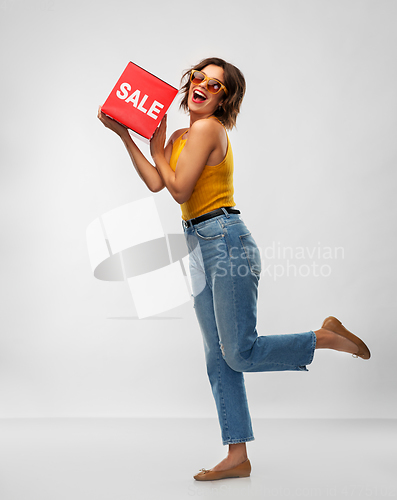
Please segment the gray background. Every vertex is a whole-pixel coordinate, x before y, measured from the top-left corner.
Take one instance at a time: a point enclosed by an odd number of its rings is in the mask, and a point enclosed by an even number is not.
[[[235,200],[260,247],[344,248],[343,258],[314,260],[331,268],[330,276],[272,276],[269,272],[261,278],[258,330],[262,334],[301,332],[319,328],[326,315],[335,315],[369,344],[373,357],[368,363],[342,353],[318,351],[308,373],[246,374],[246,380],[252,417],[339,418],[396,418],[394,310],[396,301],[395,241],[397,34],[395,27],[397,2],[382,0],[300,0],[191,2],[73,1],[0,1],[1,65],[1,262],[0,417],[201,417],[216,416],[206,375],[201,335],[190,303],[154,319],[138,321],[127,284],[97,281],[92,275],[84,236],[88,224],[106,211],[150,194],[137,176],[119,138],[107,131],[96,118],[97,106],[104,101],[129,59],[178,87],[182,71],[204,57],[215,55],[231,61],[245,73],[248,88],[237,130],[230,133],[235,159]],[[180,232],[180,208],[166,191],[154,195],[166,233]],[[188,125],[188,119],[174,103],[169,113],[169,131]],[[311,264],[313,259],[295,260],[294,264]],[[270,267],[277,261],[269,257],[263,264]]]

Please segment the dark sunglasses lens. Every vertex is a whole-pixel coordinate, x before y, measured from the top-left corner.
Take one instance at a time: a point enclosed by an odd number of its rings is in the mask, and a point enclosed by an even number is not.
[[[218,93],[221,89],[221,85],[218,81],[210,79],[207,83],[207,87],[210,92],[214,94]]]
[[[200,84],[204,79],[204,75],[201,73],[197,71],[192,73],[191,80],[194,84]]]

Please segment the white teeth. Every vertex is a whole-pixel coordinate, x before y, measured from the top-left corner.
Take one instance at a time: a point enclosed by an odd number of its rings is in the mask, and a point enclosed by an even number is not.
[[[194,93],[195,94],[199,96],[204,97],[206,100],[206,95],[202,92],[198,90],[195,90]]]

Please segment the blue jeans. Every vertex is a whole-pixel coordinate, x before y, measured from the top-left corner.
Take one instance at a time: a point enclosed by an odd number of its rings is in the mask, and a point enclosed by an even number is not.
[[[306,365],[312,363],[316,342],[316,337],[313,331],[295,334],[259,336],[256,329],[258,285],[261,271],[261,259],[259,250],[250,232],[238,214],[228,214],[224,209],[224,214],[195,225],[187,221],[182,223],[189,252],[189,264],[193,293],[195,310],[203,337],[207,371],[216,405],[224,445],[250,441],[254,439],[245,388],[243,372],[286,371],[284,370],[307,371]]]

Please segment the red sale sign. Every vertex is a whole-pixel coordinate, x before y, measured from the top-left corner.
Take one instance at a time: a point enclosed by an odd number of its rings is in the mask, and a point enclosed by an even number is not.
[[[132,131],[134,135],[146,142],[148,142],[177,94],[178,90],[130,61],[107,99],[102,107],[102,112],[126,126]]]

